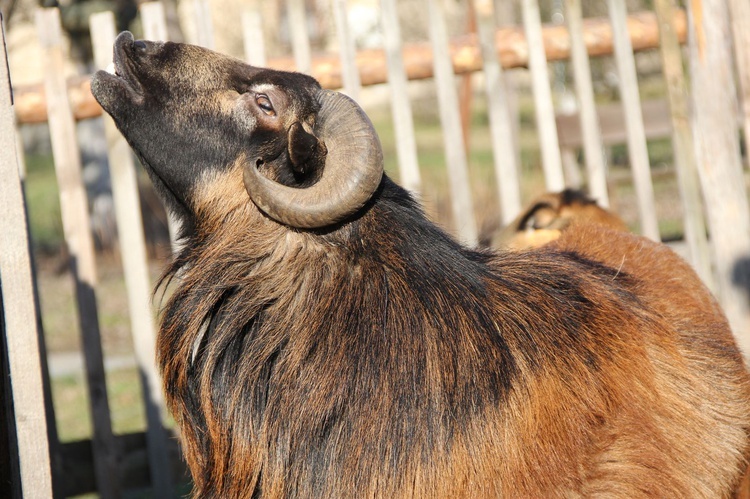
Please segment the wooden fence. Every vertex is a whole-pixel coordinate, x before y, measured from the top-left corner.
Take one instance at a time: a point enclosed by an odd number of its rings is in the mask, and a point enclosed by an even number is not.
[[[604,145],[626,142],[642,234],[660,240],[647,138],[670,136],[683,211],[687,257],[723,304],[742,348],[750,354],[750,214],[739,140],[742,129],[747,147],[750,143],[750,8],[746,0],[700,0],[689,4],[696,12],[676,10],[673,0],[656,0],[654,12],[626,13],[624,0],[608,0],[608,18],[583,19],[580,0],[562,1],[566,25],[542,25],[538,0],[520,0],[522,26],[498,26],[492,0],[473,0],[473,32],[450,40],[442,0],[426,0],[429,41],[402,44],[395,0],[380,0],[383,49],[357,49],[347,22],[347,2],[331,0],[340,49],[338,54],[313,54],[309,44],[304,0],[287,0],[293,57],[265,58],[260,13],[248,10],[238,15],[237,30],[243,29],[248,62],[311,73],[327,88],[339,88],[357,99],[365,86],[388,82],[392,107],[400,183],[416,193],[423,187],[408,87],[411,80],[434,78],[442,131],[455,235],[467,244],[477,244],[478,233],[467,158],[466,94],[458,91],[455,75],[483,72],[501,220],[507,223],[520,211],[522,200],[512,86],[507,74],[511,68],[529,74],[546,188],[553,191],[583,183],[604,206],[610,202]],[[0,274],[2,281],[3,376],[0,427],[0,497],[61,497],[95,491],[102,497],[121,497],[138,487],[151,487],[153,497],[177,496],[185,477],[176,438],[166,429],[159,380],[154,364],[155,329],[146,256],[134,164],[127,145],[108,118],[104,118],[117,220],[126,281],[133,340],[146,411],[147,431],[132,435],[113,435],[105,378],[97,307],[95,255],[75,133],[75,121],[100,116],[101,110],[90,95],[88,76],[65,80],[63,44],[58,10],[38,10],[35,19],[44,54],[45,82],[11,91],[6,59],[0,60],[0,245]],[[29,241],[16,125],[47,121],[51,134],[64,229],[74,281],[93,428],[92,440],[60,445],[56,433]],[[634,52],[659,49],[668,102],[652,102],[640,99]],[[589,57],[613,54],[616,63],[620,105],[596,106]],[[566,115],[555,109],[548,70],[550,61],[568,61],[574,72],[577,112]],[[112,13],[100,13],[90,19],[97,67],[109,64],[115,31]],[[164,9],[159,3],[143,3],[139,10],[146,39],[167,38]],[[198,44],[214,46],[208,0],[193,0]],[[683,69],[689,67],[690,90]]]

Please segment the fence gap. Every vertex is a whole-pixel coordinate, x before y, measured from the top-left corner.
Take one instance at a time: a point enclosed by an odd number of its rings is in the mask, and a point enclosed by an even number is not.
[[[463,139],[455,77],[452,65],[443,9],[440,0],[428,0],[430,34],[433,53],[434,72],[438,95],[438,100],[445,152],[446,166],[448,174],[455,232],[459,240],[470,246],[475,246],[478,240],[478,236],[469,181],[467,160]]]
[[[134,208],[140,205],[135,167],[130,148],[123,136],[119,133],[112,119],[105,115],[104,120],[113,195],[115,204],[117,225],[128,299],[130,323],[142,388],[147,425],[146,434],[150,473],[154,497],[166,498],[172,496],[172,490],[166,436],[162,423],[164,407],[161,380],[156,368],[154,313],[150,305],[150,282],[144,233],[140,210]],[[115,38],[115,27],[114,16],[110,11],[91,15],[90,21],[92,41],[96,66],[100,69],[107,67],[112,61],[112,48]]]
[[[38,312],[34,288],[26,211],[16,148],[17,141],[4,34],[0,15],[0,123],[0,201],[0,224],[3,228],[3,235],[0,239],[0,274],[2,278],[0,285],[0,331],[3,336],[0,340],[0,352],[3,378],[0,382],[2,395],[0,411],[4,411],[5,417],[0,418],[0,424],[4,424],[0,435],[7,438],[1,445],[3,454],[0,458],[9,458],[9,467],[4,467],[2,477],[11,481],[2,485],[1,491],[15,497],[53,497],[53,489],[50,444],[46,437],[54,421],[48,421],[45,399],[45,382],[43,375]],[[13,411],[9,411],[11,393]],[[5,381],[12,379],[12,387]]]
[[[698,170],[706,203],[706,209],[711,232],[710,239],[717,270],[718,295],[740,346],[746,357],[750,358],[750,260],[750,211],[741,161],[735,116],[737,109],[727,6],[725,0],[704,0],[699,15],[689,9],[689,34],[690,79],[692,86],[693,127]]]
[[[96,295],[96,274],[93,238],[91,234],[86,192],[83,182],[74,121],[69,102],[66,79],[64,75],[64,59],[59,11],[53,8],[36,10],[36,26],[43,51],[48,118],[55,166],[57,176],[64,235],[70,256],[71,274],[74,280],[79,323],[82,336],[87,383],[92,414],[93,435],[92,448],[97,486],[102,498],[113,498],[120,497],[117,450],[112,432],[99,325]]]

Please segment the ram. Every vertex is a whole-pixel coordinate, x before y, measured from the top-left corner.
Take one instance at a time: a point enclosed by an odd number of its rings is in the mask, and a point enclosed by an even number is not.
[[[114,49],[115,73],[97,72],[91,90],[135,150],[164,200],[181,220],[184,246],[162,278],[174,288],[162,311],[157,350],[167,401],[178,425],[197,497],[546,497],[728,497],[739,481],[749,458],[750,380],[721,310],[690,269],[667,249],[626,233],[598,228],[583,245],[573,237],[536,251],[496,253],[466,249],[425,218],[414,198],[383,174],[383,156],[376,133],[364,112],[344,95],[322,89],[310,76],[253,67],[205,49],[182,44],[135,41],[129,32],[118,36]]]
[[[613,212],[598,205],[596,201],[580,190],[567,188],[559,192],[546,192],[533,199],[529,204],[511,223],[500,229],[487,231],[482,236],[485,246],[507,249],[526,249],[540,246],[560,237],[561,232],[571,226],[582,224],[595,224],[604,225],[617,230],[629,230],[623,220]]]

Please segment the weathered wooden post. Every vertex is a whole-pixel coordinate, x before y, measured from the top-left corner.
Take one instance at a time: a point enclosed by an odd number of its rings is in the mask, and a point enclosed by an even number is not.
[[[690,260],[700,277],[711,289],[715,288],[712,274],[710,249],[707,240],[703,201],[701,193],[696,164],[695,149],[689,117],[689,95],[684,76],[681,49],[672,23],[674,4],[673,0],[655,0],[655,7],[660,23],[660,29],[662,64],[667,87],[672,125],[672,141],[675,165],[684,214],[684,226],[685,240],[688,245]]]
[[[536,117],[536,124],[538,132],[544,172],[546,189],[550,191],[560,191],[565,187],[565,183],[555,120],[554,106],[552,98],[539,9],[537,0],[522,0],[522,8],[524,28],[526,35],[528,51],[528,62],[531,73]]]
[[[456,236],[464,243],[474,247],[477,243],[478,236],[469,181],[467,160],[463,137],[455,78],[451,61],[444,15],[440,0],[428,0],[430,34],[433,51],[434,74],[437,87],[440,118],[443,132],[446,162],[450,186],[450,192]]]
[[[740,155],[736,117],[737,107],[732,57],[731,36],[727,6],[725,0],[694,0],[689,3],[689,39],[690,71],[692,87],[693,126],[698,169],[706,202],[711,244],[714,253],[717,272],[717,293],[739,343],[746,357],[750,360],[750,211]]]
[[[521,157],[521,149],[519,137],[520,123],[520,111],[518,91],[518,74],[512,71],[505,71],[504,75],[506,94],[508,102],[508,110],[512,129],[514,162],[520,168],[522,164]],[[503,28],[512,28],[517,25],[516,0],[493,0],[495,24],[496,27]]]
[[[74,280],[78,317],[82,336],[87,384],[91,406],[93,427],[92,446],[97,487],[102,497],[121,497],[118,470],[118,452],[112,432],[99,325],[96,295],[96,273],[93,238],[90,227],[87,198],[83,182],[74,121],[67,91],[67,83],[64,74],[64,59],[59,11],[53,8],[36,10],[36,23],[38,35],[44,49],[45,85],[49,126],[58,184],[65,240],[70,254],[71,274]]]
[[[9,380],[12,384],[12,419],[0,418],[1,423],[12,423],[12,428],[6,427],[0,433],[16,443],[1,451],[17,452],[17,458],[12,456],[2,476],[13,481],[18,477],[19,483],[7,483],[0,487],[0,492],[9,494],[13,497],[53,497],[48,433],[45,406],[36,305],[34,297],[26,213],[16,151],[16,134],[10,80],[2,21],[0,16],[0,176],[0,226],[4,229],[0,240],[0,298],[0,330],[4,336],[0,340],[0,355],[7,358]],[[0,409],[9,417],[10,400],[1,399]],[[4,377],[0,391],[4,397],[9,395]]]
[[[193,0],[194,18],[196,29],[196,35],[195,44],[211,49],[214,49],[215,45],[215,41],[211,16],[210,5],[208,0]]]
[[[335,22],[339,48],[339,53],[341,61],[343,86],[343,91],[350,97],[358,102],[361,88],[361,82],[358,68],[356,62],[356,46],[355,41],[349,29],[348,16],[348,12],[345,0],[332,0],[332,6]]]
[[[158,1],[143,2],[139,7],[143,34],[145,39],[155,41],[165,41],[169,40],[168,29],[164,5]]]
[[[396,149],[399,165],[400,181],[403,187],[417,193],[421,192],[421,177],[418,160],[411,105],[408,92],[408,83],[402,53],[403,48],[395,0],[380,0],[381,24],[383,30],[385,55],[387,64],[387,77],[391,98],[391,107],[393,118],[396,141]]]
[[[609,13],[612,24],[612,33],[614,44],[615,58],[618,70],[620,94],[627,132],[627,142],[640,217],[641,233],[645,236],[656,241],[660,239],[646,139],[632,43],[627,28],[627,13],[625,0],[608,0]]]
[[[291,35],[296,70],[303,73],[310,74],[312,67],[312,61],[309,37],[308,35],[306,11],[304,0],[286,0],[287,12],[288,28]]]
[[[263,22],[259,10],[244,10],[241,19],[242,25],[244,48],[245,58],[246,62],[252,65],[260,67],[266,67],[265,39],[264,41]]]
[[[507,225],[517,216],[521,208],[519,170],[520,166],[517,160],[513,121],[506,85],[506,77],[498,60],[494,41],[495,27],[493,5],[490,0],[476,0],[475,11],[479,40],[481,47],[486,84],[486,92],[488,104],[488,112],[493,151],[494,166],[498,191],[502,224]]]
[[[579,113],[589,192],[601,206],[609,207],[609,199],[606,180],[606,169],[599,122],[596,109],[589,58],[583,37],[583,29],[581,0],[565,0],[566,18],[570,34],[571,56]]]

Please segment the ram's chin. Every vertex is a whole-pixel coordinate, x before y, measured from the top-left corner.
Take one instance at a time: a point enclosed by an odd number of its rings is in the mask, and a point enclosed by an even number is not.
[[[120,76],[101,70],[95,73],[91,79],[91,92],[97,101],[105,111],[116,119],[119,115],[125,111],[127,107],[140,104],[143,98],[129,82]]]

